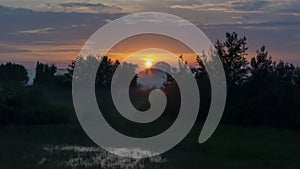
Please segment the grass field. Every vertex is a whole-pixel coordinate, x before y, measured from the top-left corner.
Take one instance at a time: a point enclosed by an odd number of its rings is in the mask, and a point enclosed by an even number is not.
[[[64,125],[59,126],[7,127],[0,130],[0,168],[11,169],[28,168],[32,169],[83,168],[115,168],[173,168],[177,169],[188,168],[203,168],[207,169],[212,168],[225,168],[238,169],[243,168],[248,169],[295,169],[299,167],[300,163],[299,159],[300,153],[300,132],[294,131],[263,128],[242,128],[234,126],[221,126],[210,140],[203,144],[197,144],[197,137],[199,133],[197,125],[194,129],[183,142],[168,152],[155,159],[147,159],[140,161],[132,161],[109,154],[97,147],[85,134],[79,126]],[[98,156],[109,156],[109,159],[99,159]]]

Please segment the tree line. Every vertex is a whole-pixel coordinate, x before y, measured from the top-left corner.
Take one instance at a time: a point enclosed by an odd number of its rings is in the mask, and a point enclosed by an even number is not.
[[[274,61],[267,51],[265,46],[263,46],[256,52],[256,56],[250,59],[250,61],[247,60],[248,52],[247,41],[246,37],[241,37],[235,32],[230,33],[226,33],[226,40],[222,42],[218,40],[215,44],[216,53],[222,61],[226,76],[227,82],[227,101],[224,115],[223,122],[232,123],[242,125],[262,125],[278,127],[285,127],[300,128],[300,114],[298,101],[300,98],[300,68],[292,63],[287,63],[283,61]],[[203,81],[203,76],[207,76],[204,68],[196,70],[196,74],[200,74],[198,81]],[[203,65],[202,61],[198,59],[199,66]]]
[[[227,82],[227,100],[224,115],[222,122],[226,123],[242,125],[262,125],[278,127],[287,127],[298,128],[300,125],[300,104],[297,103],[300,98],[300,68],[292,63],[287,63],[283,61],[274,61],[264,45],[256,52],[256,56],[247,60],[248,52],[247,41],[246,37],[241,37],[235,32],[231,33],[226,33],[226,39],[223,41],[218,40],[215,44],[215,50],[212,54],[218,55],[222,61],[226,76]],[[36,74],[33,86],[49,86],[60,87],[70,89],[72,80],[74,68],[76,63],[88,67],[93,63],[98,62],[100,58],[91,56],[84,59],[79,57],[77,60],[72,62],[69,66],[65,75],[57,75],[57,66],[37,62],[35,70]],[[1,94],[0,103],[0,118],[3,119],[3,112],[8,112],[5,116],[11,112],[21,111],[19,110],[9,110],[16,107],[14,103],[10,103],[8,86],[12,84],[20,86],[25,86],[28,81],[28,74],[24,66],[12,63],[0,64],[0,90]],[[197,57],[196,61],[198,66],[192,68],[192,72],[197,80],[201,96],[200,119],[204,119],[210,105],[210,82],[202,59],[206,54]],[[110,87],[113,74],[118,66],[127,71],[135,71],[136,65],[111,60],[108,56],[103,56],[97,74],[95,84],[97,88],[106,89]],[[161,87],[166,93],[171,93],[178,90],[173,78],[169,75],[166,80],[166,83]],[[137,76],[133,80],[133,85],[138,85]],[[15,98],[20,98],[19,93],[23,93],[18,91],[14,95]],[[181,65],[185,66],[186,64],[181,56]],[[11,107],[7,108],[11,104]]]

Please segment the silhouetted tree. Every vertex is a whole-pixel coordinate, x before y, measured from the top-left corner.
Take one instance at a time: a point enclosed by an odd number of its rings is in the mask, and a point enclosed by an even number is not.
[[[223,64],[225,72],[227,77],[227,81],[230,86],[240,84],[244,82],[247,77],[248,71],[247,65],[248,63],[245,57],[247,55],[246,38],[247,37],[244,37],[240,38],[236,32],[232,32],[234,33],[226,33],[226,40],[223,42],[217,40],[215,47],[220,58]]]
[[[280,62],[276,65],[275,72],[276,77],[279,83],[281,83],[285,85],[295,85],[296,77],[296,68],[293,64],[287,63],[282,62],[284,61],[278,61]]]
[[[56,79],[57,67],[53,64],[50,65],[37,62],[35,70],[36,70],[36,76],[35,74],[34,84],[37,85],[52,85],[54,84]]]
[[[71,84],[73,78],[73,74],[75,67],[77,61],[76,60],[72,60],[74,61],[70,61],[72,62],[68,65],[67,72],[64,76],[64,82],[68,84]]]
[[[265,47],[266,46],[262,46],[260,50],[261,51],[257,51],[257,55],[256,57],[251,59],[251,70],[252,78],[254,78],[258,80],[262,80],[266,78],[266,76],[270,76],[268,75],[274,71],[274,68],[275,64],[272,60],[272,57],[268,56],[268,52],[266,52]]]
[[[116,69],[120,64],[119,61],[117,61],[113,62],[108,56],[103,56],[97,72],[96,82],[96,86],[99,88],[105,88],[110,86],[112,79],[113,76]]]
[[[256,57],[252,58],[250,63],[251,69],[250,67],[251,76],[249,80],[250,80],[250,83],[258,87],[260,85],[261,87],[259,88],[264,88],[270,81],[274,80],[274,73],[276,66],[276,62],[274,62],[272,61],[272,57],[268,55],[268,53],[266,50],[265,46],[262,46],[260,50],[257,51]]]
[[[121,65],[120,63],[118,64],[120,67],[120,71],[125,72],[131,74],[135,74],[136,70],[139,67],[135,64],[125,62],[123,62]],[[130,85],[131,88],[137,87],[139,85],[138,82],[138,75],[136,74],[133,78]],[[119,78],[121,80],[122,78],[123,77]]]
[[[124,72],[132,72],[134,73],[138,65],[134,65],[129,63],[123,62],[121,65],[118,60],[114,61],[107,56],[98,57],[96,56],[89,56],[85,58],[84,57],[80,57],[70,65],[68,70],[67,77],[68,80],[78,80],[84,82],[88,79],[91,79],[91,74],[88,73],[88,70],[95,69],[97,69],[96,79],[95,80],[95,84],[96,88],[100,89],[101,88],[108,88],[111,86],[111,82],[114,75],[115,71],[118,67]],[[75,65],[76,63],[77,65],[77,70],[81,77],[73,77],[72,78]]]
[[[0,86],[7,85],[26,85],[29,79],[28,77],[28,73],[24,66],[21,65],[8,62],[8,63],[0,65]]]

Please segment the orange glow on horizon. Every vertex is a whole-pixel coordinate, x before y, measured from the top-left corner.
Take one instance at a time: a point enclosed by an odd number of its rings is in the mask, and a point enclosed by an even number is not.
[[[170,54],[171,53],[179,58],[180,55],[183,55],[184,59],[193,65],[196,61],[196,56],[195,52],[179,40],[164,35],[160,35],[156,34],[147,33],[133,36],[125,39],[121,41],[111,48],[106,55],[110,57],[114,60],[118,60],[122,62],[124,61],[124,59],[136,52],[141,51],[147,49],[151,49],[140,53],[139,53],[130,59],[126,60],[132,63],[138,62],[137,64],[142,68],[149,68],[153,66],[153,62],[165,62],[169,63],[171,61],[170,66],[176,66],[178,62],[178,59],[171,59]],[[166,52],[157,51],[160,49]],[[142,63],[139,58],[143,59]],[[151,62],[151,66],[150,64],[149,60]]]

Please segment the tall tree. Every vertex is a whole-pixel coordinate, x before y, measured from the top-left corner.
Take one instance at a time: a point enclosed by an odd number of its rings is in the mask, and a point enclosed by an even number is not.
[[[259,81],[259,83],[262,83],[271,78],[272,74],[274,71],[276,64],[276,63],[272,61],[272,57],[268,55],[268,53],[266,50],[265,46],[262,46],[261,48],[257,53],[256,57],[252,58],[250,63],[251,65],[251,79],[256,80],[254,81]]]
[[[52,84],[54,83],[56,78],[55,74],[57,73],[57,68],[54,64],[50,65],[37,62],[35,70],[36,70],[36,74],[35,76],[34,83],[35,85],[46,84]]]
[[[229,85],[239,84],[245,81],[248,71],[247,65],[248,63],[245,56],[247,55],[246,37],[242,37],[240,38],[236,32],[230,33],[226,32],[226,40],[223,42],[217,40],[215,47],[219,56],[220,57],[223,64],[227,79]]]
[[[67,72],[64,76],[64,80],[67,84],[71,84],[73,78],[73,74],[75,67],[77,61],[75,60],[74,60],[68,65]]]
[[[107,56],[103,56],[97,72],[96,82],[96,86],[101,88],[102,87],[109,87],[111,83],[112,79],[113,76],[116,69],[120,64],[118,60],[114,62]]]

